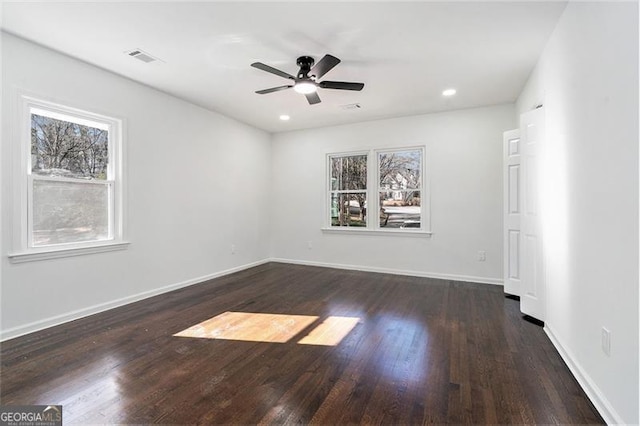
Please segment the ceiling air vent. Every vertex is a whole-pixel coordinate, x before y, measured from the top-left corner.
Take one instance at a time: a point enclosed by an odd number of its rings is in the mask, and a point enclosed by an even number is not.
[[[360,104],[358,103],[355,103],[351,104],[341,105],[340,108],[344,110],[355,110],[360,109],[362,108]]]
[[[143,62],[148,63],[154,62],[158,60],[158,59],[147,53],[139,49],[129,51],[125,52],[126,54]]]

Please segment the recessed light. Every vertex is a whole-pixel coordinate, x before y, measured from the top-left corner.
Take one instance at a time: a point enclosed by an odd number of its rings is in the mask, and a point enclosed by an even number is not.
[[[287,121],[291,118],[290,117],[289,115],[284,115],[284,114],[279,116],[279,119],[283,121]]]
[[[456,89],[450,88],[451,89],[447,89],[442,92],[442,95],[447,97],[452,96],[456,94]]]

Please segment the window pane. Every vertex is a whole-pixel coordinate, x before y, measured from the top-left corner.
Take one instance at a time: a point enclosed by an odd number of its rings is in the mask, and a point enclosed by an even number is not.
[[[389,228],[421,228],[421,204],[420,191],[413,191],[397,190],[395,191],[380,191],[380,204],[381,208],[380,215],[380,227]]]
[[[44,176],[58,176],[88,179],[107,180],[108,150],[108,130],[56,119],[49,117],[35,114],[31,114],[31,145],[32,173]]]
[[[411,189],[421,189],[421,150],[409,150],[403,151],[384,153],[380,153],[378,159],[380,182],[380,189],[394,189],[398,190]]]
[[[348,194],[340,193],[331,193],[331,226],[345,226],[366,227],[366,192],[361,193],[352,193]]]
[[[331,190],[365,190],[367,187],[367,155],[357,155],[355,156],[331,157]]]
[[[33,240],[33,246],[102,240],[109,239],[109,184],[75,183],[33,179],[33,226],[32,230]]]

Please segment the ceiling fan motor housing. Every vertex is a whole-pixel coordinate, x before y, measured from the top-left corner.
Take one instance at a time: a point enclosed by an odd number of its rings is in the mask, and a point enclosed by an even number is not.
[[[297,64],[300,68],[298,75],[298,79],[304,79],[309,78],[308,74],[315,62],[313,58],[308,56],[302,56],[297,59]]]

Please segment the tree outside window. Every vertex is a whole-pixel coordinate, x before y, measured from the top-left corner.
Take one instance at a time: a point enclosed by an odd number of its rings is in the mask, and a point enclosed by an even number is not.
[[[422,150],[417,150],[379,152],[378,159],[380,221],[378,226],[390,228],[421,228],[421,197],[422,167]]]
[[[328,156],[329,166],[329,189],[330,221],[331,227],[363,227],[384,230],[402,229],[425,230],[423,206],[424,148],[403,148],[390,150],[373,150],[366,153],[332,154]],[[368,172],[368,167],[374,167],[374,173]]]
[[[61,112],[62,107],[48,109],[43,104],[30,108],[30,152],[28,176],[28,246],[33,248],[66,244],[102,241],[114,239],[116,228],[114,201],[115,181],[113,147],[111,129],[114,124],[107,121],[91,120],[79,114],[75,115],[72,110]]]
[[[353,226],[362,227],[366,226],[367,177],[367,155],[346,155],[342,156],[334,156],[330,157],[331,181],[330,201],[331,209],[331,226]]]

